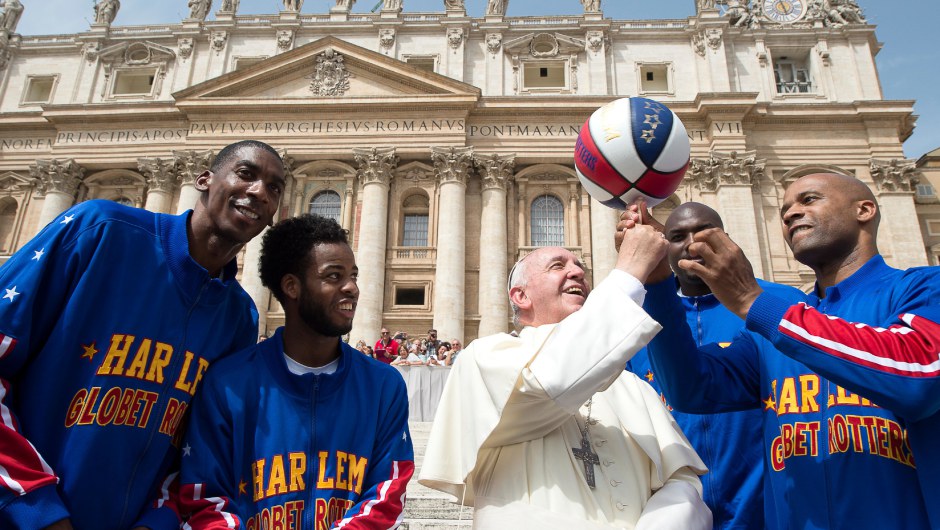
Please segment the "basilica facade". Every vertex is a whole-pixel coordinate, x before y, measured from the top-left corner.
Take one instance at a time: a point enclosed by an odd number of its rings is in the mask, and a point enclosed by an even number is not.
[[[921,184],[916,163],[903,159],[902,144],[914,127],[913,102],[884,99],[874,58],[881,46],[855,1],[794,1],[789,11],[776,11],[781,2],[697,2],[695,15],[682,20],[615,20],[604,17],[600,1],[574,2],[569,16],[507,17],[503,2],[489,2],[484,17],[469,17],[462,0],[443,0],[440,12],[404,13],[401,1],[385,1],[376,13],[350,13],[350,1],[339,1],[328,13],[302,13],[298,1],[285,1],[283,11],[266,15],[239,15],[237,2],[224,1],[210,21],[210,1],[190,2],[190,17],[174,24],[112,26],[118,4],[101,0],[89,30],[73,35],[24,36],[16,33],[16,17],[4,15],[0,35],[0,259],[11,254],[65,209],[82,200],[108,199],[159,212],[185,212],[199,199],[192,183],[223,145],[249,137],[267,142],[282,152],[290,183],[279,212],[280,218],[311,212],[333,217],[349,230],[360,271],[361,294],[351,340],[376,340],[380,326],[419,334],[434,326],[443,338],[469,339],[511,328],[505,283],[512,263],[540,245],[562,245],[581,257],[595,282],[615,264],[612,236],[618,213],[592,200],[578,181],[572,160],[578,129],[596,108],[618,97],[643,96],[665,103],[683,120],[692,143],[692,164],[679,190],[654,211],[662,219],[679,203],[693,199],[715,207],[761,278],[806,288],[814,276],[789,254],[778,224],[781,199],[788,184],[806,173],[826,171],[855,175],[873,188],[884,211],[880,242],[887,261],[898,268],[935,263],[940,247],[926,228],[940,225],[933,186]],[[259,237],[242,253],[242,281],[261,311],[261,334],[283,323],[283,311],[258,281]]]

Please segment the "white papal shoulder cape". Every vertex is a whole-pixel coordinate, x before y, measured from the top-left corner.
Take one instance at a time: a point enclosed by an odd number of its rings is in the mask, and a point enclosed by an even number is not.
[[[450,494],[467,506],[475,506],[474,523],[475,528],[602,529],[618,528],[695,530],[711,528],[711,515],[701,499],[700,475],[707,470],[651,387],[624,369],[625,363],[662,328],[640,308],[645,291],[635,278],[617,269],[588,296],[583,308],[557,324],[523,329],[519,336],[500,334],[475,340],[462,352],[449,377],[436,415],[418,482]],[[590,445],[599,458],[593,467],[595,488],[588,487],[585,465],[572,451],[582,447],[582,428],[586,425]]]

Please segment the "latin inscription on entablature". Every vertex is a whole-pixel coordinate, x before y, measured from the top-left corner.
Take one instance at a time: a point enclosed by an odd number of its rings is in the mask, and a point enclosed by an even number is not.
[[[33,151],[46,151],[50,149],[54,142],[54,138],[0,138],[0,152]]]
[[[407,136],[444,133],[457,134],[466,133],[466,124],[464,119],[392,119],[388,120],[321,120],[299,121],[241,121],[219,122],[195,122],[190,125],[189,137],[236,135],[248,135],[264,137],[302,135],[306,136],[329,135],[350,135],[382,133],[386,134]]]
[[[180,128],[151,128],[146,129],[95,130],[87,131],[60,131],[55,137],[55,146],[83,145],[134,144],[169,143],[177,143],[185,141],[188,130]]]

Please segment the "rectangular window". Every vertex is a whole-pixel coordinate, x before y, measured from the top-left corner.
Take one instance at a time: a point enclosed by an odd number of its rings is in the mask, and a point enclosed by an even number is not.
[[[641,64],[639,68],[640,72],[641,93],[666,93],[670,92],[669,74],[669,64]]]
[[[431,72],[435,72],[436,60],[435,56],[412,56],[405,59],[406,63],[419,69]]]
[[[809,68],[808,54],[804,55],[783,55],[774,58],[773,63],[776,90],[777,94],[810,94],[814,92],[813,84]]]
[[[56,76],[39,76],[28,78],[26,89],[25,89],[22,102],[24,104],[35,104],[48,103],[51,99],[56,80]]]
[[[923,197],[931,197],[935,196],[935,191],[932,185],[928,184],[918,184],[916,187],[916,195]]]
[[[396,286],[395,291],[395,298],[394,305],[401,306],[422,306],[426,305],[426,299],[425,295],[426,291],[423,286],[413,287]]]
[[[409,247],[423,247],[428,246],[428,234],[429,218],[427,214],[404,214],[404,225],[402,246]]]
[[[112,91],[112,95],[116,96],[131,95],[139,95],[150,96],[152,93],[156,74],[156,70],[151,69],[145,70],[124,70],[116,72]]]
[[[523,83],[525,89],[566,89],[567,83],[565,63],[561,62],[545,63],[546,62],[526,63],[523,69]]]

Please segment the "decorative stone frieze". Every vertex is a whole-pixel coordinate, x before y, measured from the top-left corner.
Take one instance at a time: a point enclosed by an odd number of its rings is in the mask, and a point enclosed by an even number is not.
[[[375,147],[371,148],[354,148],[353,153],[358,166],[357,175],[363,185],[375,182],[388,185],[392,177],[394,168],[398,165],[400,158],[397,156],[395,147]]]
[[[217,53],[221,53],[224,49],[227,43],[228,37],[228,33],[225,31],[215,31],[210,34],[209,40],[211,48]]]
[[[485,40],[488,51],[495,57],[502,45],[502,39],[503,37],[501,33],[487,33]]]
[[[441,183],[456,182],[465,185],[471,167],[473,163],[473,147],[431,147],[431,156],[438,177]]]
[[[386,28],[381,30],[379,34],[379,43],[381,48],[387,53],[391,49],[394,44],[396,36],[395,30],[390,28]]]
[[[480,156],[474,156],[473,161],[482,178],[483,185],[483,189],[498,188],[496,189],[506,190],[507,186],[513,175],[513,170],[515,166],[515,154],[505,155],[495,154]]]

